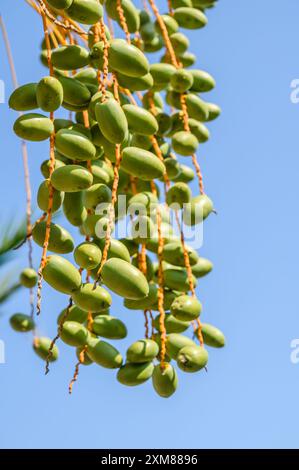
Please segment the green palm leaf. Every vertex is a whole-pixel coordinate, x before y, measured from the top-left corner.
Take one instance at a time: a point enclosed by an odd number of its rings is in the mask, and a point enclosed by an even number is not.
[[[2,304],[10,298],[21,286],[19,283],[11,283],[11,276],[8,276],[0,281],[1,282],[0,291],[0,304]]]
[[[7,224],[0,239],[0,265],[5,271],[6,265],[12,258],[14,253],[13,249],[21,243],[25,239],[26,235],[26,222],[22,221],[21,223],[17,224],[11,222]],[[19,282],[16,281],[17,277],[17,270],[12,270],[11,272],[0,279],[0,304],[2,304],[8,300],[21,286]]]
[[[18,225],[12,222],[8,224],[4,230],[2,237],[0,239],[0,266],[4,265],[13,255],[12,250],[17,246],[25,239],[26,235],[26,224],[24,220]]]

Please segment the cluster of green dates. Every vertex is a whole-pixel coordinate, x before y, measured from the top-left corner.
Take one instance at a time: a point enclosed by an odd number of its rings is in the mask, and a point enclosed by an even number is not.
[[[54,15],[62,13],[76,22],[89,26],[88,45],[77,43],[52,48],[51,59],[55,75],[43,77],[40,81],[23,85],[10,95],[9,106],[22,114],[14,123],[14,131],[21,139],[37,142],[47,140],[55,133],[55,168],[50,172],[50,160],[41,163],[42,182],[37,191],[37,205],[44,214],[48,211],[50,190],[53,194],[52,213],[64,214],[65,222],[76,228],[84,241],[77,245],[69,230],[54,219],[51,223],[46,263],[43,269],[43,278],[53,289],[70,297],[74,304],[59,315],[57,321],[62,342],[74,348],[79,359],[84,348],[84,365],[97,364],[108,369],[118,369],[117,380],[124,385],[135,386],[152,379],[154,389],[162,397],[170,397],[177,388],[177,373],[172,361],[184,372],[196,372],[206,367],[208,360],[208,351],[184,334],[200,316],[202,307],[198,299],[190,294],[190,279],[180,237],[174,233],[171,221],[171,204],[182,211],[184,222],[192,226],[196,224],[195,209],[199,206],[204,220],[214,211],[211,199],[205,193],[193,197],[189,184],[196,176],[191,167],[181,162],[181,157],[192,157],[199,145],[210,139],[206,123],[218,117],[220,110],[218,106],[203,99],[200,95],[214,89],[215,81],[209,73],[192,67],[196,58],[189,50],[189,39],[179,30],[203,28],[207,22],[206,9],[214,6],[215,0],[172,0],[173,14],[161,15],[181,67],[175,68],[166,52],[158,63],[150,63],[145,54],[159,51],[165,46],[158,21],[154,21],[147,11],[137,9],[131,0],[120,0],[129,32],[140,34],[130,43],[110,36],[109,30],[105,27],[105,41],[96,42],[95,25],[103,16],[103,10],[122,27],[115,0],[47,0],[47,6]],[[112,302],[111,292],[122,297],[125,309],[154,312],[152,337],[136,341],[127,349],[126,358],[107,340],[123,340],[128,334],[125,323],[110,314]],[[160,366],[162,334],[158,302],[158,263],[154,260],[159,245],[157,219],[158,209],[162,220],[161,233],[164,241],[163,262],[165,326],[166,330],[166,355],[164,367]],[[121,155],[115,217],[107,258],[101,269],[100,282],[95,286],[104,251],[109,210],[98,212],[99,204],[109,208],[115,175],[116,145],[120,145]],[[103,69],[106,39],[108,43],[108,70],[115,75],[120,86],[119,101],[115,97],[109,81],[104,97],[98,82],[98,71]],[[194,285],[212,270],[212,263],[187,246]],[[202,324],[202,333],[205,345],[218,348],[225,346],[225,338],[219,329],[209,324]],[[117,223],[130,213],[135,228],[142,224],[146,229],[142,236],[134,231],[122,239],[113,236]],[[36,354],[44,360],[54,361],[59,357],[56,344],[49,357],[50,338],[35,337],[33,345]],[[35,320],[25,314],[15,314],[9,319],[13,330],[27,332],[35,329]],[[33,226],[32,237],[37,246],[43,247],[46,233],[46,220]],[[31,290],[37,283],[36,271],[28,268],[21,273],[20,283]],[[171,185],[166,194],[167,207],[161,202],[160,193],[166,173]],[[190,132],[185,131],[181,97],[185,95]],[[146,245],[146,272],[140,268],[140,244]],[[142,92],[140,104],[130,101],[127,90],[132,94]],[[68,117],[52,117],[52,113],[62,108],[68,112]],[[44,40],[40,60],[47,66],[47,52]],[[121,197],[126,197],[125,214],[118,211]],[[91,278],[89,282],[82,282],[83,269]],[[159,157],[153,144],[153,135],[163,158]],[[154,181],[155,193],[151,190]]]

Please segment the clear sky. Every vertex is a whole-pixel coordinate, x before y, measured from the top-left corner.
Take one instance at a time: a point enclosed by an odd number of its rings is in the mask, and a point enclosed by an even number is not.
[[[298,447],[299,394],[299,366],[290,362],[290,341],[299,336],[298,284],[299,280],[299,217],[297,207],[299,196],[299,143],[298,138],[299,106],[290,102],[290,82],[299,76],[298,41],[299,2],[295,0],[253,0],[249,1],[219,0],[219,6],[209,13],[209,26],[191,34],[191,48],[198,56],[198,67],[208,71],[217,79],[217,88],[208,96],[223,107],[222,117],[210,125],[212,140],[200,148],[198,155],[204,174],[206,191],[214,200],[219,215],[207,220],[202,254],[214,262],[214,272],[199,283],[198,294],[204,305],[203,319],[220,327],[227,336],[227,347],[222,350],[210,350],[209,373],[180,374],[180,388],[171,399],[165,400],[154,394],[150,383],[134,388],[123,387],[115,379],[115,372],[94,366],[82,368],[72,396],[67,394],[67,384],[73,373],[75,363],[74,352],[60,343],[61,356],[46,378],[43,374],[43,364],[31,351],[30,336],[13,333],[8,326],[8,316],[17,311],[28,311],[27,291],[18,295],[3,309],[0,321],[0,336],[6,343],[6,365],[0,365],[0,447],[143,448],[165,448]],[[10,36],[20,84],[35,81],[47,73],[38,62],[42,23],[23,1],[0,0],[0,8]],[[19,142],[11,130],[16,114],[0,104],[0,143],[2,167],[0,174],[1,223],[16,213],[20,218],[25,209],[24,183]],[[52,337],[55,333],[56,316],[65,305],[65,298],[45,288],[40,331]],[[114,298],[113,313],[126,321],[129,328],[129,342],[139,338],[143,327],[142,313],[125,311],[119,299]],[[39,165],[47,156],[47,144],[29,144],[31,174],[35,190],[40,180]],[[0,41],[0,78],[5,81],[8,96],[12,87],[2,41]],[[19,251],[18,267],[26,267],[26,249]],[[125,353],[126,339],[119,347]],[[39,252],[37,248],[35,254],[37,263]]]

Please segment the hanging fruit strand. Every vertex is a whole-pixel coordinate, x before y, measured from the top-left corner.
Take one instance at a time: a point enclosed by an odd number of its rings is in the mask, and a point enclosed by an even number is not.
[[[138,257],[138,267],[142,273],[146,276],[147,272],[146,251],[146,244],[142,242],[140,253],[139,251],[137,255]],[[147,339],[149,335],[148,326],[149,326],[148,319],[148,311],[146,308],[143,312],[145,321],[145,336]],[[137,194],[136,180],[137,179],[131,176],[130,177],[130,184],[133,195]],[[132,214],[130,214],[131,219],[131,221],[133,217]],[[132,98],[134,97],[131,94]]]
[[[119,170],[122,158],[121,152],[119,143],[115,146],[116,158],[114,169],[114,177],[112,189],[112,195],[111,202],[109,206],[109,213],[105,241],[101,263],[99,269],[97,273],[97,277],[95,282],[95,286],[98,281],[99,281],[103,267],[107,259],[111,241],[112,227],[114,221],[115,215],[115,206],[117,199],[117,191],[119,180]]]
[[[179,212],[175,211],[175,215],[177,224],[180,232],[181,243],[183,250],[184,260],[185,266],[187,273],[189,286],[192,296],[196,297],[193,279],[193,275],[188,252],[185,242],[183,228],[181,224],[179,218],[178,213]],[[185,98],[185,94],[181,94],[181,101],[183,116],[184,129],[186,132],[190,132],[186,102]],[[194,166],[196,167],[199,184],[200,189],[200,193],[203,194],[203,181],[199,166],[196,157],[194,153],[192,157]],[[204,343],[203,339],[201,323],[199,319],[196,319],[197,327],[196,331],[201,347]]]
[[[77,381],[79,374],[79,369],[81,364],[84,363],[86,351],[87,351],[87,345],[85,345],[81,351],[79,355],[79,360],[76,365],[75,367],[75,371],[72,379],[69,385],[68,391],[69,389],[69,394],[72,394],[73,387],[75,382]]]
[[[188,279],[189,287],[191,293],[194,298],[196,297],[195,289],[193,279],[193,275],[188,252],[185,242],[184,234],[183,230],[182,225],[179,219],[178,211],[175,211],[175,216],[179,231],[180,231],[180,235],[181,243],[183,249],[184,261]],[[201,346],[204,346],[204,342],[202,332],[202,327],[199,318],[194,322],[196,326],[197,325],[194,329],[195,332],[198,338],[199,342]]]
[[[136,31],[134,35],[134,40],[136,47],[139,47],[137,48],[142,49],[142,41],[139,31]]]
[[[183,249],[185,267],[187,272],[188,279],[190,290],[193,296],[195,297],[195,291],[193,279],[192,268],[191,268],[189,256],[187,248],[185,242],[184,235],[181,223],[180,223],[178,211],[175,211],[175,216],[176,220],[180,233],[181,244]]]
[[[32,232],[37,225],[38,225],[46,219],[47,215],[47,213],[45,212],[33,223],[32,228],[30,235],[31,236],[32,236]]]
[[[107,260],[111,241],[112,227],[115,217],[115,207],[117,200],[117,193],[119,181],[119,169],[121,164],[122,158],[121,148],[120,144],[115,144],[115,155],[114,176],[112,188],[111,203],[109,206],[109,211],[107,228],[106,232],[105,243],[101,263],[99,269],[97,273],[97,278],[95,284],[100,278],[101,272],[105,263]],[[113,74],[113,85],[114,97],[117,102],[120,103],[119,92],[119,87],[117,79],[115,74]]]
[[[70,45],[74,45],[75,44],[75,40],[72,34],[72,32],[73,31],[69,30],[67,32],[67,37]],[[68,27],[70,24],[68,20],[67,19],[65,23]],[[73,75],[77,74],[76,73],[76,71],[73,71]]]
[[[66,45],[66,33],[70,32],[78,34],[82,41],[87,45],[87,34],[84,30],[80,28],[78,24],[70,19],[63,23],[53,16],[46,7],[45,3],[43,9],[42,6],[38,6],[33,0],[25,0],[27,4],[31,6],[40,16],[44,10],[47,17],[47,26],[51,26],[53,31],[50,35],[53,42],[54,47],[57,47],[57,41],[62,45]],[[61,15],[65,18],[65,15]],[[38,1],[40,4],[39,0],[35,0]]]
[[[115,217],[115,207],[117,199],[117,192],[119,180],[119,170],[122,158],[120,144],[115,144],[115,155],[114,176],[112,188],[111,201],[109,206],[107,230],[106,229],[105,243],[103,251],[101,263],[97,273],[94,285],[94,289],[96,287],[97,283],[100,279],[102,269],[107,259],[111,241],[112,227]],[[108,73],[109,59],[108,54],[109,48],[109,44],[106,37],[105,26],[103,19],[100,20],[100,37],[104,44],[103,63],[103,78],[101,82],[102,100],[103,104],[106,100],[106,88],[108,77]],[[115,74],[113,74],[113,87],[114,97],[117,102],[120,103],[119,94],[119,85]]]
[[[138,255],[138,260],[141,272],[145,275],[147,274],[147,270],[146,253],[146,247],[145,243],[142,243],[141,246],[141,250],[139,254]]]
[[[205,193],[204,189],[203,178],[200,166],[197,160],[196,155],[197,154],[193,154],[192,157],[192,161],[195,168],[198,180],[200,194],[204,194]]]
[[[167,52],[168,53],[172,63],[176,68],[179,68],[179,63],[176,56],[174,49],[170,40],[168,32],[164,22],[154,1],[155,0],[148,0],[159,24],[162,34]],[[182,92],[180,98],[183,113],[184,131],[190,132],[188,112],[186,102],[186,95]],[[198,179],[201,194],[204,194],[202,173],[195,154],[192,154],[192,161],[195,168]]]
[[[164,159],[156,137],[154,135],[150,137],[155,153],[159,159],[163,162]],[[166,171],[165,172],[163,176],[166,187],[167,188],[169,188],[170,184],[170,181]]]
[[[169,38],[168,32],[164,22],[162,18],[159,13],[159,11],[154,2],[154,0],[149,0],[149,2],[155,15],[160,27],[166,47],[172,62],[177,69],[179,66],[173,47]],[[192,271],[189,258],[188,252],[185,245],[184,236],[182,228],[180,228],[180,232],[181,240],[184,256],[184,260],[188,278],[188,280],[192,296],[196,296],[194,287]],[[186,102],[186,95],[183,93],[181,93],[180,98],[182,108],[183,116],[184,129],[186,132],[190,132],[188,112]],[[203,181],[201,171],[199,166],[197,162],[196,155],[193,153],[192,160],[195,167],[199,183],[200,192],[203,194]],[[198,329],[197,328],[198,336],[201,345],[203,345],[203,338],[201,330],[201,323],[199,319],[197,319]],[[176,219],[179,226],[180,226],[177,212],[176,215]]]
[[[90,127],[89,117],[88,112],[89,111],[85,110],[82,112],[83,116],[84,127],[87,129],[91,128]],[[87,168],[92,175],[92,173],[91,160],[88,160],[87,163]]]
[[[154,329],[155,331],[154,323],[154,319],[153,314],[151,310],[148,311],[150,317],[151,329],[151,333],[149,337],[152,339],[154,338]]]
[[[67,345],[76,348],[77,360],[69,389],[71,393],[80,371],[91,363],[117,370],[117,380],[124,385],[136,386],[152,378],[153,389],[161,396],[169,398],[176,390],[178,382],[176,366],[185,372],[196,372],[206,367],[209,355],[203,344],[224,347],[225,339],[220,330],[198,319],[203,307],[195,294],[197,279],[211,272],[212,264],[189,246],[184,222],[197,230],[196,206],[198,201],[204,220],[213,212],[213,203],[204,191],[201,169],[196,158],[196,149],[210,137],[205,123],[216,118],[221,111],[216,105],[204,101],[200,95],[214,88],[215,82],[210,73],[194,68],[187,70],[196,58],[189,50],[190,39],[179,29],[199,29],[207,23],[205,8],[169,0],[166,5],[167,12],[161,16],[154,0],[148,0],[145,10],[139,10],[133,2],[84,0],[25,0],[43,19],[44,39],[41,45],[40,61],[50,70],[38,83],[34,81],[17,88],[10,98],[10,107],[16,111],[30,111],[15,121],[14,132],[18,137],[31,141],[50,141],[50,159],[43,161],[40,168],[44,179],[38,188],[37,203],[43,214],[41,219],[27,227],[27,237],[41,247],[43,253],[38,276],[38,305],[40,310],[42,281],[69,298],[69,305],[58,317],[56,338],[35,337],[33,346],[35,353],[46,362],[46,374],[50,363],[58,359],[59,352],[56,343],[59,338]],[[109,340],[122,340],[128,333],[125,323],[112,315],[112,293],[122,297],[124,307],[144,313],[141,338],[129,346],[124,357]],[[10,318],[11,327],[17,331],[34,331],[35,325],[29,315],[17,314]],[[51,218],[58,210],[73,227],[72,233]],[[147,55],[161,50],[164,55],[157,63],[149,61]],[[145,239],[133,230],[136,212],[139,229],[146,228]],[[193,196],[189,182],[198,178],[199,190]],[[23,285],[32,283],[29,274],[21,273]],[[111,19],[121,27],[115,40]],[[56,115],[56,110],[66,110],[69,120]],[[186,166],[178,156],[190,158]],[[132,229],[123,233],[128,221]],[[189,334],[191,325],[194,329],[193,340]],[[39,109],[50,115],[38,114],[35,109]],[[108,17],[109,29],[103,22]]]
[[[125,34],[128,44],[132,43],[131,42],[130,32],[129,32],[125,16],[124,15],[124,11],[122,5],[122,0],[116,0],[116,7],[118,14],[121,26]]]
[[[168,6],[168,10],[170,15],[173,16],[174,14],[172,4],[172,0],[167,0]]]
[[[150,136],[150,137],[155,153],[162,163],[164,160],[159,144],[155,135]],[[154,102],[152,93],[149,93],[149,108],[152,113],[155,116],[157,114]],[[170,181],[166,171],[165,172],[163,177],[164,179],[165,187],[166,191],[170,186]]]
[[[184,257],[185,266],[187,273],[189,286],[193,297],[196,297],[193,280],[193,276],[188,253],[185,243],[183,231],[179,220],[177,210],[175,216],[179,228]],[[166,27],[163,20],[159,14],[157,7],[154,4],[153,0],[149,0],[150,3],[160,26],[168,52],[175,67],[178,67],[178,63],[175,57],[174,49],[171,44]],[[184,129],[186,132],[190,132],[186,102],[186,96],[182,93],[180,96],[181,106],[182,106]],[[198,178],[201,195],[203,193],[203,181],[201,172],[195,154],[193,154],[192,159]],[[203,338],[201,330],[201,324],[199,319],[197,319],[198,328],[197,329],[199,341],[202,346],[203,344]],[[149,99],[152,112],[154,112],[155,108],[152,94]],[[156,142],[153,141],[153,145],[157,155],[158,157],[161,152],[159,147],[158,153],[156,150],[157,149]],[[169,187],[169,180],[167,184],[165,180],[167,190]],[[163,158],[161,154],[160,158]]]
[[[159,12],[159,10],[154,1],[155,0],[148,0],[149,3],[151,7],[159,25],[165,45],[166,48],[171,60],[172,63],[177,69],[179,66],[174,49],[170,40],[168,32],[165,24]]]
[[[156,214],[156,218],[158,237],[158,250],[157,254],[158,258],[158,300],[159,322],[159,331],[161,335],[160,362],[161,371],[165,371],[166,342],[167,339],[166,334],[165,319],[164,300],[164,285],[163,260],[164,240],[161,227],[162,223],[161,213],[158,205],[157,207]],[[154,195],[157,195],[156,187],[153,181],[151,181],[151,189]]]
[[[58,42],[62,45],[66,45],[67,43],[65,37],[61,32],[56,26],[52,24],[53,31],[53,35],[56,37]],[[56,47],[56,41],[54,45],[54,40],[53,43],[54,47]],[[47,24],[51,24],[48,20]]]
[[[166,334],[165,321],[164,298],[164,282],[163,263],[163,259],[164,239],[162,233],[161,226],[162,222],[160,209],[161,208],[157,207],[157,220],[158,242],[158,264],[159,262],[158,271],[158,308],[160,316],[159,319],[159,328],[161,336],[160,364],[162,372],[166,366],[165,362],[166,350]]]
[[[181,92],[180,99],[182,109],[183,119],[184,129],[186,132],[190,132],[190,128],[188,118],[188,112],[186,102],[186,94]]]
[[[130,175],[130,183],[133,195],[137,194],[137,191],[136,178]]]
[[[145,329],[145,338],[148,339],[149,337],[149,325],[148,314],[148,310],[144,310],[144,317],[145,321],[144,325]]]
[[[41,297],[43,274],[43,270],[46,264],[47,253],[48,249],[49,242],[51,229],[52,213],[53,208],[54,188],[49,180],[49,196],[47,212],[46,228],[41,260],[38,272],[37,304],[37,315],[41,314],[41,303],[42,297]],[[54,70],[51,58],[51,48],[45,13],[42,12],[42,16],[44,33],[47,51],[47,58],[50,75],[52,78],[54,75]],[[55,167],[55,131],[53,131],[50,137],[50,158],[49,177],[50,179]],[[54,123],[54,112],[50,112],[50,120]]]
[[[182,108],[183,118],[184,129],[186,132],[190,132],[189,120],[187,107],[186,102],[186,94],[182,93],[180,97],[181,104]],[[196,154],[192,154],[192,162],[195,168],[198,180],[200,193],[204,194],[203,178],[202,175],[200,166],[197,161]]]
[[[54,47],[56,48],[59,47],[59,43],[57,39],[54,31],[50,32],[51,43],[52,42]]]
[[[100,36],[101,42],[102,40],[104,44],[103,55],[103,75],[101,79],[101,73],[99,68],[98,74],[98,78],[100,86],[100,89],[102,93],[102,101],[103,103],[106,99],[106,90],[108,78],[108,74],[109,70],[108,71],[109,57],[108,58],[109,50],[109,43],[107,39],[105,29],[105,25],[103,19],[101,19],[99,23],[100,27]]]
[[[133,105],[137,106],[137,103],[132,93],[128,89],[120,87],[120,91],[124,92],[128,97],[130,101]]]
[[[138,254],[138,266],[141,272],[146,276],[147,274],[147,267],[146,248],[146,244],[142,242],[140,251]],[[143,313],[144,313],[145,323],[145,337],[147,338],[149,337],[149,333],[148,326],[149,326],[148,319],[148,314],[147,316],[148,311],[146,308]]]
[[[49,365],[51,360],[53,356],[53,350],[56,343],[60,337],[63,327],[63,326],[67,319],[71,308],[73,304],[72,298],[69,298],[69,303],[60,321],[58,326],[57,335],[55,336],[51,342],[46,360],[45,371],[45,375],[46,375],[50,372]]]
[[[40,6],[41,12],[47,18],[56,25],[67,31],[71,30],[71,31],[83,36],[87,36],[87,33],[72,24],[72,23],[67,25],[58,20],[57,19],[47,8],[43,0],[37,0]],[[32,5],[31,1],[30,4]]]
[[[91,332],[92,332],[92,328],[94,320],[93,316],[91,311],[89,309],[87,319],[87,329]],[[87,271],[86,276],[86,281],[84,282],[89,283],[90,281],[90,273],[91,272]]]

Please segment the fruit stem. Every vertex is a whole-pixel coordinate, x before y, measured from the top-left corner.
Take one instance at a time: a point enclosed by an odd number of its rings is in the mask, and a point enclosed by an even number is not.
[[[155,0],[148,0],[149,3],[153,11],[159,25],[164,40],[165,46],[167,50],[171,60],[172,64],[177,68],[179,68],[179,66],[175,53],[174,49],[170,40],[166,26],[159,12],[159,10],[154,1]]]
[[[144,322],[145,330],[145,338],[148,339],[149,337],[149,325],[148,314],[147,316],[148,311],[146,310],[144,310],[144,314],[145,324]]]
[[[127,43],[130,44],[131,44],[131,39],[127,24],[122,5],[121,0],[117,0],[116,3],[116,8],[118,13],[121,26],[125,33]]]
[[[172,4],[172,0],[167,0],[168,5],[168,9],[170,16],[173,16],[174,14]]]
[[[160,315],[159,318],[159,328],[161,335],[161,347],[160,358],[161,362],[160,364],[162,372],[165,369],[166,343],[165,313],[164,306],[164,284],[163,261],[164,239],[162,233],[161,226],[162,222],[160,209],[157,205],[157,220],[158,242],[158,260],[159,264],[158,269],[158,310]]]
[[[76,33],[81,36],[87,36],[87,33],[82,29],[78,27],[80,26],[74,26],[74,22],[70,22],[67,26],[66,24],[59,21],[47,8],[43,0],[37,0],[40,6],[40,12],[52,22],[56,25],[62,28],[67,31],[70,30]],[[27,1],[32,7],[33,5],[32,3]]]
[[[178,211],[175,211],[176,222],[178,226],[180,233],[181,244],[183,249],[184,261],[185,266],[187,273],[189,288],[193,297],[197,297],[196,296],[193,279],[193,275],[188,251],[185,242],[184,234],[182,226],[179,219]],[[202,327],[201,323],[198,318],[193,325],[198,325],[194,327],[194,331],[198,339],[201,346],[204,346],[204,342],[202,332]]]
[[[168,32],[164,22],[154,1],[155,0],[148,0],[154,13],[160,27],[164,41],[167,52],[170,58],[173,65],[178,69],[180,65],[177,59],[174,49],[170,40]],[[180,97],[183,115],[184,129],[186,132],[190,132],[190,129],[188,121],[189,118],[186,103],[186,96],[183,92]],[[192,156],[192,161],[195,168],[198,179],[200,191],[202,195],[204,192],[203,184],[203,180],[200,167],[197,161],[196,155],[194,153]]]
[[[72,394],[73,386],[76,381],[77,381],[79,374],[79,369],[81,364],[84,363],[85,354],[87,350],[87,345],[85,345],[83,349],[81,351],[79,355],[79,360],[76,365],[75,367],[75,371],[72,379],[69,385],[69,394]]]
[[[103,76],[101,79],[101,72],[99,69],[98,74],[98,78],[100,89],[102,93],[102,101],[103,103],[106,99],[106,89],[108,77],[109,69],[108,71],[109,62],[108,64],[109,56],[109,43],[107,39],[105,29],[105,25],[103,19],[101,19],[99,23],[100,28],[100,37],[104,44],[103,57]]]
[[[72,298],[70,298],[69,303],[64,314],[61,319],[58,327],[57,334],[53,339],[50,345],[47,358],[46,357],[45,375],[49,374],[50,369],[49,368],[49,364],[53,354],[53,349],[57,341],[60,337],[62,330],[64,322],[66,321],[69,314],[70,308],[72,307],[73,303]]]
[[[49,178],[49,195],[47,211],[46,227],[41,260],[38,272],[37,304],[37,315],[41,314],[41,304],[42,296],[41,296],[43,276],[43,270],[46,264],[47,254],[50,236],[52,217],[53,204],[54,194],[54,189],[51,183],[51,177],[55,167],[55,129],[50,137],[50,155]],[[51,47],[49,33],[48,29],[46,15],[42,9],[42,17],[43,27],[47,51],[47,57],[50,75],[50,76],[54,76],[54,70],[51,58]],[[54,112],[50,112],[50,120],[54,123]]]

